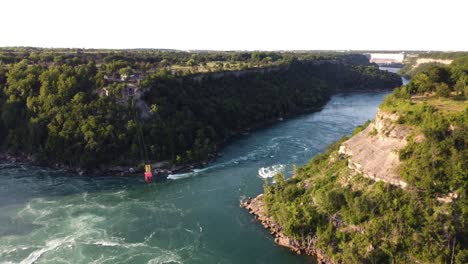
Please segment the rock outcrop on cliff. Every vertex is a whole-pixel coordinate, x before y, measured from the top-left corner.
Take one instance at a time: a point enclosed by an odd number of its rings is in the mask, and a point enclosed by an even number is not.
[[[335,263],[468,263],[468,223],[467,219],[468,205],[467,193],[468,174],[467,159],[468,109],[466,94],[459,89],[465,80],[459,79],[456,86],[450,86],[451,80],[440,84],[440,80],[447,80],[463,66],[445,67],[434,66],[417,75],[408,85],[398,88],[384,100],[373,121],[367,126],[359,126],[350,138],[344,138],[328,147],[322,154],[317,155],[301,168],[295,168],[293,178],[285,179],[283,175],[276,175],[274,184],[265,185],[263,195],[248,202],[246,207],[262,221],[267,228],[274,227],[275,241],[279,244],[309,255],[323,256]],[[422,79],[432,82],[421,84]]]
[[[378,181],[383,181],[404,188],[408,185],[402,180],[397,171],[400,164],[398,152],[407,145],[406,139],[411,132],[413,130],[407,126],[395,123],[399,118],[397,114],[392,114],[378,110],[374,121],[365,129],[345,142],[340,146],[339,153],[348,157],[348,167],[354,171],[361,174],[365,177]]]
[[[407,145],[407,138],[415,129],[398,123],[399,116],[396,114],[392,114],[379,109],[374,120],[363,130],[350,138],[341,144],[338,151],[339,160],[346,159],[349,169],[347,172],[349,176],[358,174],[376,181],[383,181],[402,188],[406,187],[407,183],[402,180],[398,173],[398,168],[401,162],[398,155],[399,151]],[[315,235],[301,241],[297,241],[285,234],[282,226],[275,222],[273,218],[266,213],[265,209],[264,194],[260,195],[242,202],[241,206],[249,211],[272,235],[276,244],[288,248],[297,254],[314,255],[317,259],[318,263],[335,263],[327,255],[317,244],[317,238]],[[344,223],[339,215],[328,216],[335,229],[364,232],[364,228]],[[308,189],[307,184],[305,180],[304,188]],[[330,158],[334,162],[338,159]]]

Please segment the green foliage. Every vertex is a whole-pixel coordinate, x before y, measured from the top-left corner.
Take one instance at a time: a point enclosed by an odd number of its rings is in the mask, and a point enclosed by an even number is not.
[[[328,53],[224,52],[206,52],[194,53],[152,50],[99,50],[8,48],[0,48],[0,119],[0,146],[2,150],[33,155],[46,164],[59,163],[75,166],[93,168],[114,164],[135,164],[143,159],[158,160],[171,160],[177,163],[183,163],[206,160],[213,151],[230,136],[241,131],[284,116],[313,110],[322,106],[333,92],[344,87],[348,89],[361,88],[355,84],[360,82],[367,87],[391,87],[396,85],[395,76],[379,70],[362,61],[366,56]],[[189,66],[190,70],[197,71],[197,65],[219,65],[217,71],[234,70],[241,64],[248,72],[244,74],[199,75],[186,73],[181,67]],[[133,101],[127,97],[130,83],[146,91],[142,99]],[[256,68],[265,66],[276,68],[262,70]],[[354,60],[358,62],[358,66],[353,65]]]
[[[449,191],[454,191],[462,187],[466,186],[468,179],[467,173],[468,169],[466,161],[467,154],[466,149],[468,128],[466,124],[467,114],[465,112],[449,115],[431,111],[426,111],[421,116],[421,120],[417,127],[423,132],[425,139],[421,142],[415,142],[415,138],[411,139],[406,148],[401,151],[400,158],[405,161],[400,172],[403,178],[413,185],[430,194],[442,194],[446,195]],[[448,129],[450,125],[454,128],[452,130]]]
[[[446,66],[432,65],[427,67],[426,67],[413,77],[410,82],[407,86],[407,89],[410,94],[422,94],[436,92],[439,96],[444,97],[448,97],[451,91],[456,91],[460,92],[464,89],[466,76],[464,72],[460,73],[460,66]]]
[[[462,74],[458,79],[454,87],[455,91],[456,91],[457,95],[461,95],[468,96],[468,74]]]
[[[313,62],[294,62],[288,68],[271,71],[246,73],[240,76],[232,75],[226,75],[221,78],[206,76],[202,79],[196,79],[191,76],[176,78],[165,72],[158,72],[145,81],[144,86],[148,91],[144,97],[148,105],[157,105],[157,111],[147,121],[146,132],[152,145],[157,146],[153,154],[158,159],[173,159],[176,155],[180,155],[180,160],[204,160],[218,143],[228,137],[234,132],[259,125],[266,121],[275,120],[279,117],[316,109],[323,105],[334,91],[343,87],[350,89],[360,88],[364,85],[380,87],[390,87],[398,84],[384,72],[380,71],[380,76],[372,66],[371,73],[368,77],[366,71],[356,71],[354,67],[341,64],[317,64]],[[364,78],[368,83],[358,83]]]
[[[463,78],[464,74],[456,74],[453,67],[444,67],[421,73],[415,77],[409,85],[394,90],[393,94],[387,97],[381,106],[382,110],[399,114],[398,124],[413,127],[413,135],[409,137],[407,146],[399,152],[399,157],[402,162],[399,168],[401,176],[409,185],[404,189],[381,182],[375,182],[350,172],[346,163],[346,158],[339,155],[337,150],[340,142],[333,145],[323,154],[317,155],[306,166],[296,169],[294,177],[288,180],[278,179],[274,185],[265,185],[264,200],[267,213],[284,228],[285,233],[294,238],[300,243],[305,243],[304,238],[316,237],[315,246],[337,263],[466,263],[468,259],[468,153],[467,149],[468,143],[468,108],[464,97],[451,95],[447,90],[453,91],[453,84],[461,82],[452,76]],[[432,96],[421,96],[411,99],[411,93],[419,95],[433,91],[437,92],[443,99]],[[442,197],[452,197],[452,202],[445,203],[438,201]],[[317,218],[306,217],[306,212],[297,213],[305,207],[309,215],[319,215]],[[354,134],[363,130],[366,125],[357,128]],[[298,225],[302,228],[288,228]],[[456,68],[462,71],[467,68]]]
[[[363,125],[358,125],[354,130],[352,134],[352,136],[353,136],[361,132],[362,130],[366,129],[371,122],[371,120],[367,120]]]
[[[66,64],[42,68],[35,65],[30,66],[24,60],[12,66],[8,73],[7,83],[3,93],[6,102],[2,105],[2,124],[6,129],[7,136],[4,144],[9,151],[34,153],[41,157],[47,157],[48,162],[62,162],[66,164],[92,167],[109,162],[126,146],[125,128],[118,124],[118,120],[125,119],[125,110],[119,108],[117,102],[109,98],[99,98],[92,92],[99,87],[96,80],[97,68],[93,63],[71,66]]]
[[[394,89],[393,94],[394,97],[400,99],[410,99],[411,96],[410,91],[409,91],[407,86],[401,86],[401,87]]]
[[[346,79],[345,77],[344,87],[355,87],[357,84],[359,89],[382,89],[388,87],[397,87],[401,85],[401,78],[395,74],[385,71],[381,71],[377,66],[359,65],[353,65],[350,70],[345,73]]]
[[[457,254],[455,259],[455,263],[459,264],[468,263],[468,249],[463,249],[465,250],[460,250]]]
[[[267,211],[284,229],[285,233],[302,243],[303,238],[317,236],[316,246],[337,262],[352,263],[361,263],[422,262],[441,263],[448,262],[453,254],[462,261],[467,247],[466,234],[466,195],[451,204],[441,204],[427,193],[409,189],[404,190],[381,182],[373,182],[358,175],[348,184],[343,183],[344,179],[349,179],[350,173],[344,161],[336,159],[338,151],[334,148],[312,159],[310,163],[303,168],[298,169],[295,177],[289,180],[277,179],[275,184],[265,186],[264,200]],[[452,247],[453,240],[457,246]]]
[[[433,196],[440,195],[446,195],[450,192],[464,190],[468,180],[467,155],[466,149],[468,109],[464,97],[451,97],[450,91],[455,89],[447,84],[449,78],[459,75],[461,79],[456,80],[452,79],[451,83],[460,83],[465,76],[454,74],[454,67],[431,68],[429,73],[423,72],[417,75],[408,85],[416,95],[427,92],[420,80],[429,80],[427,87],[435,87],[436,92],[439,97],[444,97],[442,102],[431,97],[423,96],[414,100],[409,99],[403,87],[395,90],[393,94],[387,97],[382,105],[383,110],[399,113],[399,123],[410,125],[417,128],[417,132],[425,136],[422,140],[420,135],[416,143],[416,137],[411,138],[408,145],[400,152],[400,159],[405,161],[400,169],[401,176],[408,182],[422,191]],[[457,71],[462,69],[456,66]]]

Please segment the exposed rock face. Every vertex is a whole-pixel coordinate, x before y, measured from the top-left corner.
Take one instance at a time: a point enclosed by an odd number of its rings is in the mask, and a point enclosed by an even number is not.
[[[436,63],[447,64],[445,65],[451,64],[453,60],[447,59],[441,59],[423,58],[418,58],[414,67],[414,68],[420,65],[420,64],[429,63]]]
[[[197,81],[201,81],[207,78],[215,78],[215,79],[233,76],[238,77],[248,74],[255,73],[266,73],[278,71],[282,70],[286,70],[290,67],[288,66],[277,66],[273,67],[266,67],[254,68],[243,70],[239,70],[225,71],[209,73],[200,73],[191,75],[190,78]]]
[[[379,109],[373,122],[365,129],[342,144],[339,150],[339,156],[345,156],[348,160],[348,167],[352,170],[376,181],[383,181],[403,188],[407,187],[407,183],[401,180],[397,170],[400,164],[399,155],[399,151],[407,145],[407,138],[413,130],[407,126],[397,124],[398,115],[385,112]],[[297,241],[285,235],[281,226],[274,222],[274,220],[265,213],[263,198],[263,193],[255,198],[247,200],[241,203],[241,207],[245,208],[258,219],[265,228],[275,237],[275,241],[278,245],[286,247],[298,254],[304,254],[316,256],[318,263],[334,263],[321,250],[316,247],[316,237],[314,236]],[[346,228],[354,232],[366,232],[363,228],[358,226],[348,225]],[[341,220],[335,216],[331,216],[331,220],[336,228],[340,228]],[[370,244],[367,249],[370,253],[375,248]],[[420,136],[415,139],[417,141],[424,139]]]
[[[383,181],[404,188],[408,185],[403,181],[397,172],[400,162],[398,152],[406,146],[407,142],[406,138],[412,130],[408,127],[403,125],[395,124],[399,117],[397,114],[390,114],[379,109],[373,122],[365,129],[345,142],[340,146],[339,153],[348,156],[348,167],[364,176],[377,181]]]
[[[323,264],[329,264],[334,263],[324,255],[320,250],[316,249],[315,244],[316,240],[315,237],[301,243],[285,235],[282,230],[282,227],[274,222],[272,218],[266,215],[264,208],[263,198],[263,194],[261,194],[254,198],[241,202],[240,206],[248,210],[250,214],[254,215],[268,231],[275,237],[274,242],[279,245],[288,248],[297,254],[304,254],[314,256],[317,258],[317,262]]]

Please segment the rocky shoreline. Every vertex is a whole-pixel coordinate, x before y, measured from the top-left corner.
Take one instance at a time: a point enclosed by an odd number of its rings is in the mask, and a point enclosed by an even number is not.
[[[53,169],[63,170],[67,172],[74,173],[81,175],[85,175],[102,174],[112,176],[139,176],[144,172],[142,168],[127,166],[111,166],[104,168],[86,169],[67,165],[59,163],[52,164],[37,162],[32,155],[28,155],[23,153],[19,153],[13,154],[5,152],[0,152],[0,161],[5,161],[18,164],[28,164],[36,166],[52,168]],[[155,163],[152,164],[154,176],[157,178],[165,178],[171,174],[186,173],[191,172],[195,169],[206,165],[207,162],[183,164],[184,165],[175,165],[168,161],[161,162]]]
[[[285,235],[282,230],[283,229],[281,226],[274,222],[272,218],[266,215],[264,208],[263,197],[263,193],[254,198],[249,198],[241,202],[240,205],[241,207],[246,209],[250,214],[254,215],[257,220],[269,231],[274,238],[274,242],[279,245],[288,248],[293,252],[297,254],[302,254],[314,256],[319,264],[330,264],[335,263],[327,257],[321,250],[316,248],[316,238],[306,239],[309,241],[298,241]]]

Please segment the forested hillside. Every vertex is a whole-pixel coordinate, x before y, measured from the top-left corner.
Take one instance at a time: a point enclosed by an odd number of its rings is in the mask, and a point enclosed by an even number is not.
[[[259,202],[263,204],[267,216],[280,226],[280,232],[291,239],[287,245],[309,254],[316,254],[323,261],[341,263],[468,263],[468,148],[468,104],[466,100],[468,93],[468,65],[465,60],[461,59],[449,66],[434,66],[416,75],[409,84],[395,90],[381,105],[380,110],[395,119],[388,119],[376,130],[379,124],[371,123],[373,130],[364,129],[367,125],[357,128],[354,133],[370,143],[378,139],[387,145],[391,136],[397,134],[407,134],[402,141],[407,143],[397,153],[401,164],[392,168],[405,184],[396,184],[374,175],[368,175],[364,164],[351,164],[350,157],[341,150],[346,138],[330,146],[326,152],[315,157],[305,166],[296,170],[293,177],[286,181],[281,174],[276,176],[274,184],[265,184],[264,195],[248,202],[246,207]]]
[[[101,52],[97,51],[84,53],[77,51],[70,52],[58,50],[23,50],[3,51],[0,67],[0,105],[1,109],[0,142],[2,150],[14,154],[22,153],[31,156],[34,161],[46,164],[59,163],[75,167],[94,168],[118,164],[135,164],[147,159],[151,161],[169,160],[179,163],[205,160],[218,145],[235,133],[281,117],[318,108],[326,102],[331,94],[337,90],[393,88],[400,84],[399,76],[379,70],[373,65],[366,63],[365,57],[360,55],[301,55],[268,53],[188,54],[184,52],[138,51]],[[201,65],[212,60],[231,60],[231,64],[238,64],[239,60],[255,69],[273,69],[249,71],[248,67],[245,73],[215,77],[209,73],[186,71],[175,71],[170,67],[179,64]],[[207,75],[202,80],[195,78],[201,74]]]
[[[405,63],[404,67],[400,69],[399,74],[408,78],[411,78],[424,71],[434,66],[444,66],[444,64],[448,64],[453,61],[455,65],[456,64],[464,64],[463,60],[467,60],[468,56],[468,52],[419,52],[418,54],[414,54],[410,55],[405,59]]]

